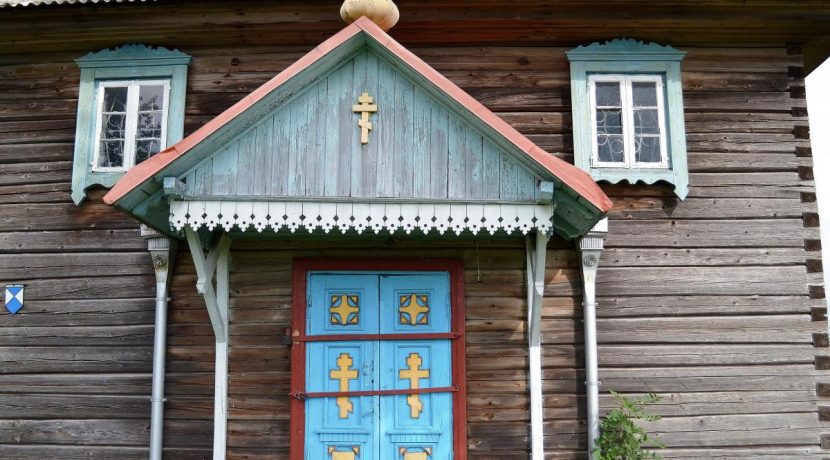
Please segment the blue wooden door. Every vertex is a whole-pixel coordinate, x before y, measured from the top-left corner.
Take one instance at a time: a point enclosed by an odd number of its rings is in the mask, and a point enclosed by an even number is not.
[[[365,391],[368,396],[330,397],[311,397],[306,401],[305,458],[309,460],[418,460],[451,459],[453,442],[452,395],[448,392],[388,395],[389,390],[427,389],[452,386],[452,355],[450,339],[414,340],[408,334],[447,333],[451,331],[449,276],[443,273],[415,274],[356,274],[322,273],[309,276],[307,334],[312,336],[339,335],[361,335],[360,340],[329,340],[309,342],[307,346],[306,393],[322,392]],[[382,339],[364,336],[382,334]]]

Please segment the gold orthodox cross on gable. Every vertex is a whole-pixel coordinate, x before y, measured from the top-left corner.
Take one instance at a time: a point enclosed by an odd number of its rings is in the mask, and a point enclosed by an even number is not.
[[[422,359],[418,353],[412,353],[406,358],[407,369],[403,369],[399,371],[399,379],[410,380],[410,389],[420,389],[420,379],[425,378],[429,378],[431,372],[427,369],[420,369],[422,363]],[[410,412],[411,418],[419,418],[420,414],[423,410],[423,405],[418,393],[407,395],[407,403],[410,407]]]
[[[358,125],[361,129],[361,143],[366,145],[369,141],[369,131],[372,130],[372,124],[369,120],[370,114],[377,112],[378,108],[376,104],[373,104],[374,100],[367,92],[363,92],[358,98],[359,105],[353,105],[353,112],[357,113],[361,113],[361,118],[358,122]]]
[[[353,364],[353,358],[347,353],[343,353],[339,355],[336,363],[339,368],[330,370],[330,379],[339,381],[339,392],[345,392],[349,391],[349,381],[354,380],[358,378],[358,370],[350,369]],[[353,405],[348,397],[342,396],[336,398],[336,404],[339,408],[339,418],[343,419],[348,417],[348,413],[353,412]]]

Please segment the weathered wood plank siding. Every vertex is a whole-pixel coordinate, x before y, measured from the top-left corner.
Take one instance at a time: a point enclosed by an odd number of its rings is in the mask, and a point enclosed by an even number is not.
[[[828,429],[826,419],[813,411],[827,402],[813,392],[826,377],[822,358],[826,351],[825,325],[823,291],[809,286],[821,284],[821,257],[813,241],[818,238],[809,144],[803,133],[806,124],[799,56],[787,48],[751,51],[752,59],[731,62],[727,68],[702,62],[719,51],[689,48],[683,71],[692,190],[687,201],[679,202],[655,188],[610,186],[605,188],[615,201],[608,242],[598,277],[600,377],[604,387],[635,394],[655,391],[666,398],[653,410],[665,418],[649,426],[668,446],[665,458],[820,458],[817,442]],[[606,407],[613,402],[606,397],[601,402]]]
[[[666,187],[606,186],[616,205],[599,274],[600,375],[604,388],[635,394],[652,390],[666,397],[654,410],[666,418],[653,426],[667,445],[665,458],[794,459],[819,458],[830,405],[826,327],[821,298],[821,263],[800,55],[784,43],[827,25],[795,19],[817,14],[815,2],[791,2],[792,16],[770,15],[741,6],[718,7],[730,20],[680,2],[664,2],[662,13],[631,21],[631,6],[612,1],[601,12],[573,2],[549,11],[549,2],[521,1],[522,18],[515,18],[516,3],[459,1],[437,8],[409,0],[398,2],[405,16],[392,35],[543,148],[572,160],[569,75],[564,52],[575,45],[622,35],[658,40],[689,52],[682,65],[691,186],[689,199],[679,203]],[[27,283],[27,306],[16,316],[0,315],[0,458],[147,458],[154,284],[150,263],[135,223],[102,205],[97,194],[78,209],[68,197],[79,83],[74,59],[101,48],[133,42],[164,45],[191,54],[185,128],[190,133],[272,77],[340,28],[335,5],[323,3],[215,1],[31,9],[0,13],[0,282]],[[359,256],[460,256],[467,263],[469,457],[525,460],[528,450],[524,254],[520,240],[482,240],[479,244],[441,240],[426,244],[409,238],[334,245],[293,239],[269,242],[237,241],[233,247],[230,383],[229,458],[286,458],[288,355],[279,339],[290,318],[290,257],[294,255]],[[212,447],[213,336],[188,255],[181,255],[173,279],[169,334],[165,452],[175,459],[208,458]],[[556,240],[550,248],[544,309],[546,441],[550,459],[585,459],[580,280],[572,247]],[[213,172],[241,164],[292,178],[289,182],[215,180],[202,185],[228,194],[285,192],[281,187],[302,187],[329,196],[385,190],[399,194],[462,189],[445,177],[397,184],[388,175],[362,174],[395,167],[390,158],[371,148],[394,133],[373,131],[366,157],[329,161],[328,150],[275,163],[257,137],[235,146]],[[412,156],[421,172],[446,163],[464,176],[476,168],[450,159],[461,136],[439,129],[453,124],[437,106],[413,103],[414,137],[427,137],[432,152],[446,150],[449,156]],[[301,135],[283,128],[310,114],[287,113],[262,133],[262,139]],[[498,193],[515,194],[516,167],[502,164]],[[377,94],[387,105],[416,96],[404,90]],[[344,82],[339,75],[313,97],[327,97]],[[304,138],[335,145],[329,133],[305,132]],[[359,135],[352,119],[336,122],[340,132]],[[350,171],[349,180],[328,180],[335,171]],[[371,89],[369,73],[355,75]]]
[[[0,207],[3,216],[0,230],[0,283],[25,283],[25,307],[15,315],[0,314],[0,458],[103,458],[115,456],[127,459],[145,459],[149,435],[149,403],[155,280],[145,242],[139,236],[136,223],[99,203],[97,198],[76,209],[68,196],[70,177],[68,170],[49,168],[56,163],[46,158],[40,163],[32,162],[19,172],[3,171],[3,183],[21,192]],[[33,191],[27,171],[42,171],[39,181],[47,192]],[[39,142],[37,135],[19,142]],[[15,166],[4,159],[4,166]]]

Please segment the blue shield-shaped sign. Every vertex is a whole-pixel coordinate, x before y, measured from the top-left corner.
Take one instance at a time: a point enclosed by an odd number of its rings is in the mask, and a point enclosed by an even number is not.
[[[5,290],[5,306],[8,311],[13,314],[17,313],[23,306],[24,285],[6,285]]]

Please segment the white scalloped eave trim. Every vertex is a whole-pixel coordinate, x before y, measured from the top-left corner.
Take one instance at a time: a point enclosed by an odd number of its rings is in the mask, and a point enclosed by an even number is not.
[[[260,232],[268,228],[276,231],[287,229],[292,232],[302,228],[310,232],[319,229],[327,233],[335,229],[343,233],[353,230],[360,234],[367,230],[376,233],[386,230],[392,233],[401,230],[408,234],[416,230],[425,234],[435,230],[440,234],[450,231],[460,235],[466,230],[476,234],[483,230],[493,234],[499,231],[510,233],[517,231],[526,234],[532,230],[548,232],[552,227],[553,206],[548,204],[448,204],[292,202],[211,201],[173,201],[171,205],[170,226],[180,232],[186,225],[195,230],[204,227],[210,230],[220,227],[229,232],[235,227],[242,232],[252,228]]]

